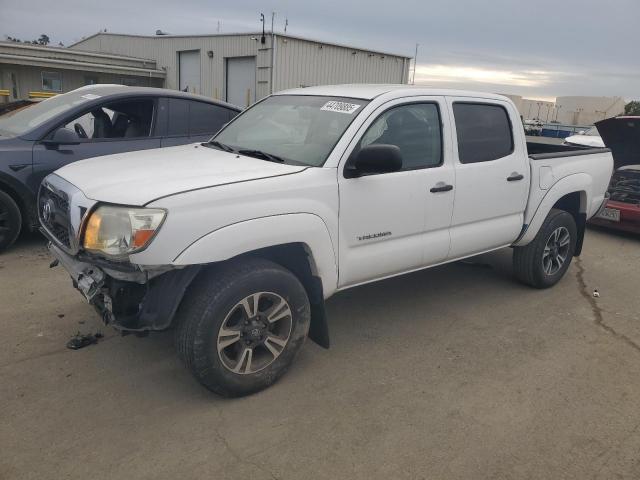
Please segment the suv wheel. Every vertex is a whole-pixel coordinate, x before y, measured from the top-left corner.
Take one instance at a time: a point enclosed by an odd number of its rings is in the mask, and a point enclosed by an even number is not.
[[[310,322],[310,306],[304,287],[291,272],[272,262],[260,259],[246,259],[232,262],[219,269],[205,273],[196,280],[183,300],[177,317],[176,344],[178,353],[199,382],[209,389],[223,396],[241,396],[256,392],[270,386],[286,372],[306,338]]]
[[[577,237],[577,229],[573,216],[564,210],[552,209],[533,241],[524,247],[515,247],[513,261],[515,275],[520,281],[536,288],[547,288],[553,286],[563,277],[571,262],[575,248]]]
[[[4,250],[13,244],[17,238],[21,230],[22,218],[19,208],[12,198],[4,192],[0,191],[0,252]]]

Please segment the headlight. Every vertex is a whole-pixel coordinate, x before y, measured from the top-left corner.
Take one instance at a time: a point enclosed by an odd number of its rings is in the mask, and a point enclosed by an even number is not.
[[[101,206],[91,214],[86,224],[83,240],[83,247],[89,251],[100,252],[107,255],[118,256],[129,254],[142,249],[148,245],[165,218],[166,214],[165,209],[135,208],[112,206]]]

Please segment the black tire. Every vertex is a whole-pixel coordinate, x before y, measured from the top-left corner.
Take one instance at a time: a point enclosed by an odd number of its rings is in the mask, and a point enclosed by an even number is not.
[[[577,229],[573,216],[564,210],[552,209],[548,215],[535,238],[526,246],[514,248],[513,263],[515,275],[519,281],[536,288],[548,288],[556,284],[565,274],[571,262],[575,249],[577,238]],[[550,254],[545,249],[549,242],[556,243],[551,240],[556,231],[560,235],[567,232],[569,236],[566,251],[559,249],[555,244],[550,250]],[[554,247],[557,253],[561,253],[554,262],[553,257]],[[563,257],[566,259],[560,265],[558,259]],[[543,256],[545,260],[551,257],[550,261],[543,261]]]
[[[22,216],[19,207],[9,195],[2,191],[0,191],[0,252],[2,252],[14,243],[20,233],[22,224]]]
[[[205,272],[196,279],[185,296],[176,317],[176,346],[178,354],[199,382],[210,390],[222,396],[233,397],[247,395],[267,388],[279,379],[288,369],[305,340],[308,333],[310,322],[310,305],[305,289],[298,279],[289,271],[277,264],[267,260],[247,258],[230,262],[218,268]],[[259,300],[255,303],[273,310],[272,317],[278,317],[275,303],[284,300],[291,314],[271,323],[266,319],[266,313],[261,313],[263,322],[268,327],[263,332],[265,338],[274,335],[284,336],[288,333],[288,339],[277,355],[267,348],[275,345],[264,340],[260,345],[260,339],[250,336],[259,329],[245,330],[239,334],[252,340],[238,340],[219,352],[219,347],[223,341],[222,327],[228,332],[231,319],[239,315],[239,322],[233,328],[243,329],[252,328],[253,323],[247,327],[246,312],[239,304],[255,294]],[[254,372],[249,371],[253,357],[262,359],[265,366]],[[273,325],[283,325],[289,322],[281,334],[267,331]],[[241,371],[234,372],[229,364],[233,355],[239,355],[235,367]],[[252,352],[247,362],[243,351],[250,348]],[[253,347],[248,347],[250,341],[258,344]],[[269,355],[274,357],[268,365]],[[259,322],[258,317],[250,322]]]

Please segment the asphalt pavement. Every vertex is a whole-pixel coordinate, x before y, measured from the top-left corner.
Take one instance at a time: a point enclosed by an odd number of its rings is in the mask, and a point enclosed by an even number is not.
[[[101,324],[93,309],[83,301],[60,266],[51,270],[43,241],[37,235],[24,238],[0,259],[0,479],[7,479],[384,479],[640,479],[640,237],[589,229],[582,258],[574,262],[564,279],[552,289],[540,291],[518,284],[511,278],[509,249],[460,263],[440,267],[344,291],[327,302],[332,346],[328,351],[308,341],[289,373],[271,389],[243,399],[223,400],[198,385],[174,354],[171,331],[142,338],[119,335]],[[74,352],[64,346],[74,333],[104,333],[99,343]]]

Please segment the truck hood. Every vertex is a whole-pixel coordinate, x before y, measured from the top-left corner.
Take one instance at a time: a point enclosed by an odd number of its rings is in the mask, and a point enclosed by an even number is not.
[[[640,117],[635,117],[623,116],[621,117],[615,117],[596,122],[595,124],[606,146],[611,149],[614,160],[614,170],[627,165],[635,165],[640,164]]]
[[[309,167],[282,164],[230,153],[196,144],[124,153],[92,158],[76,162],[63,167],[54,173],[76,186],[89,198],[98,201],[136,206],[145,204],[155,199],[185,191],[297,173]]]

